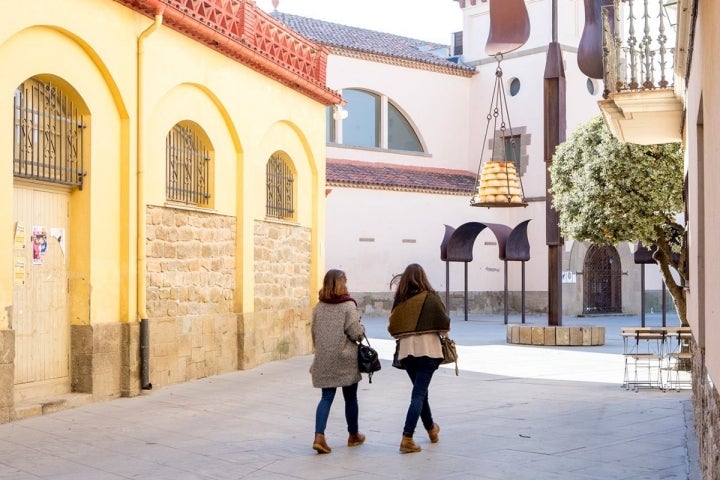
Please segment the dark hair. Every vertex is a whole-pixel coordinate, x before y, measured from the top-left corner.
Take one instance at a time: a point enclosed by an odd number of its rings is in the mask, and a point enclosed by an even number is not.
[[[345,273],[342,270],[332,269],[326,273],[323,281],[323,285],[319,292],[319,301],[327,301],[343,295],[348,295],[347,280]]]
[[[400,278],[395,295],[395,304],[404,301],[418,293],[426,291],[435,293],[435,291],[431,285],[423,269],[419,264],[414,263],[409,265],[408,265]]]

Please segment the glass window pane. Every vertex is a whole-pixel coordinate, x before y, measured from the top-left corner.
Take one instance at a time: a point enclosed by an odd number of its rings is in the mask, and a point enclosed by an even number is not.
[[[349,89],[343,91],[343,98],[347,101],[346,109],[348,112],[348,116],[343,122],[343,144],[352,146],[371,147],[379,147],[379,124],[380,98],[376,95],[361,91]]]
[[[513,78],[510,84],[510,95],[512,96],[516,96],[519,92],[521,85],[520,80],[517,78]]]
[[[402,113],[392,104],[388,104],[388,148],[391,149],[418,152],[423,152],[422,147],[418,138],[414,130]]]

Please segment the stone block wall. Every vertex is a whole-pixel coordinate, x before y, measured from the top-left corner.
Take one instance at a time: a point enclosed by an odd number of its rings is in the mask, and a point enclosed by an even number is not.
[[[506,339],[509,344],[535,345],[556,346],[600,346],[605,344],[605,326],[554,326],[523,324],[508,324],[506,330]]]
[[[82,393],[91,393],[93,389],[93,327],[89,325],[73,325],[71,328],[71,387],[72,391]]]
[[[122,348],[121,352],[120,391],[121,396],[128,397],[135,396],[139,394],[141,390],[140,377],[140,326],[139,322],[129,322],[121,325],[122,338],[121,343]]]
[[[150,382],[156,387],[196,379],[237,369],[237,315],[234,311],[235,293],[235,254],[236,218],[210,213],[164,207],[149,207],[147,213],[147,310],[150,342],[149,357]]]
[[[123,341],[122,331],[125,325],[118,323],[105,323],[93,325],[73,325],[71,329],[71,387],[73,392],[82,393],[91,393],[94,400],[104,400],[121,396],[121,380],[123,372],[122,358],[128,347]]]
[[[14,370],[15,348],[15,336],[13,330],[0,330],[0,424],[13,420],[14,404]]]
[[[704,356],[702,351],[693,343],[692,379],[693,387],[694,421],[698,439],[700,466],[704,480],[720,480],[720,395],[717,388],[708,377],[704,367]]]
[[[392,306],[394,293],[389,290],[385,292],[351,292],[352,296],[358,301],[358,307],[362,313],[372,316],[388,316]],[[468,295],[467,303],[468,307],[468,313],[479,314],[502,314],[504,310],[504,292],[500,291],[474,292],[470,291]],[[542,314],[547,312],[547,292],[525,292],[525,310],[527,314]],[[451,291],[448,309],[450,313],[459,315],[464,312],[465,307],[464,292]],[[521,312],[522,302],[522,294],[518,291],[509,291],[508,296],[508,304],[510,312],[514,314]],[[445,304],[445,290],[438,292]]]
[[[312,345],[310,332],[311,316],[310,298],[318,293],[310,291],[310,275],[312,263],[311,230],[301,226],[282,222],[256,221],[254,228],[254,277],[255,281],[254,302],[254,313],[244,315],[238,328],[242,353],[240,357],[240,368],[249,368],[270,361],[311,353]]]
[[[504,310],[504,291],[469,291],[467,300],[468,312],[474,314],[502,314]],[[389,315],[393,300],[393,293],[388,288],[388,292],[351,292],[352,296],[357,299],[360,310],[366,314],[376,316],[382,316]],[[525,291],[525,313],[532,315],[542,315],[547,313],[547,299],[548,293],[544,291]],[[563,284],[563,314],[570,316],[579,316],[583,315],[582,294],[568,294],[565,289],[567,285]],[[653,313],[658,314],[662,312],[661,291],[646,291],[646,313]],[[450,291],[449,312],[460,315],[464,312],[465,304],[464,293],[460,291]],[[522,307],[522,291],[508,291],[508,303],[510,314],[519,314]],[[623,306],[623,314],[640,315],[640,300],[636,304],[626,302]],[[667,314],[675,314],[675,308],[672,299],[668,293],[665,305]],[[445,303],[445,290],[439,292]]]

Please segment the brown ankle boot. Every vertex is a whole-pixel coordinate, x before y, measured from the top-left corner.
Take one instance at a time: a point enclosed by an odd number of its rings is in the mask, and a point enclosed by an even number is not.
[[[428,433],[431,443],[437,443],[439,440],[439,434],[440,428],[438,424],[434,423],[431,429],[427,429]]]
[[[412,453],[421,451],[421,447],[414,443],[413,438],[403,435],[399,450],[401,454],[402,453]]]
[[[356,446],[363,444],[366,438],[367,437],[363,434],[358,432],[359,433],[354,433],[349,435],[347,443],[349,447]]]
[[[327,453],[331,453],[331,448],[327,445],[324,434],[320,434],[316,433],[313,445],[313,449],[317,451],[320,454]]]

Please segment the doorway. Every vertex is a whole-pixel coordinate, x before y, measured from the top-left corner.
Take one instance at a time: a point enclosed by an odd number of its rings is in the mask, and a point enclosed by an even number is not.
[[[69,354],[70,350],[70,330],[68,292],[68,260],[69,189],[31,182],[15,181],[13,193],[13,213],[16,224],[14,252],[15,278],[13,293],[13,315],[12,326],[15,332],[15,402],[21,402],[31,399],[58,395],[70,392]]]
[[[619,254],[613,246],[603,246],[591,245],[585,257],[583,272],[584,283],[583,288],[583,313],[588,314],[622,313],[621,264]]]

